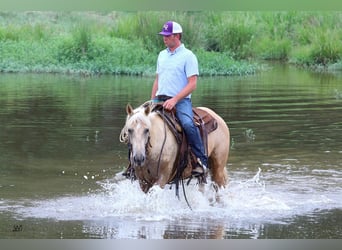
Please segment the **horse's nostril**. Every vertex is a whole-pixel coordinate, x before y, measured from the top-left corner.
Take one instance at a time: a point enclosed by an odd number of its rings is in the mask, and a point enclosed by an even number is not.
[[[139,166],[141,166],[144,161],[145,161],[145,157],[142,155],[135,155],[137,156],[133,156],[135,157],[133,158],[135,163]]]

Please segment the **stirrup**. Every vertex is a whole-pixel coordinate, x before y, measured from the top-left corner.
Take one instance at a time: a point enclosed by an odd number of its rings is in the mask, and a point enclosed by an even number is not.
[[[197,163],[196,167],[192,170],[192,174],[195,178],[196,177],[200,175],[205,175],[208,169],[207,168],[198,157],[197,159]]]
[[[191,173],[192,173],[192,177],[198,178],[197,179],[199,184],[205,183],[203,184],[206,184],[207,183],[206,178],[208,170],[206,166],[204,165],[203,164],[199,158],[197,158],[197,166],[193,169]]]
[[[193,177],[200,177],[198,176],[204,175],[205,171],[204,172],[203,167],[199,166],[197,166],[197,167],[193,169],[191,173]]]

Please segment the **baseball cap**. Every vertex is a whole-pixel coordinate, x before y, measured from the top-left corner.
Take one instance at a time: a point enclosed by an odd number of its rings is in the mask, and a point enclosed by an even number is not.
[[[172,21],[167,21],[163,26],[162,31],[158,33],[159,35],[168,36],[174,34],[182,33],[182,28],[180,24],[176,22]]]

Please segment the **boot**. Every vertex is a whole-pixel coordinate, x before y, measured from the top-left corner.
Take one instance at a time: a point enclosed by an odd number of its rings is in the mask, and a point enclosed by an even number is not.
[[[197,158],[197,162],[196,166],[192,171],[192,175],[195,177],[205,176],[208,170],[207,168],[202,162],[199,158]]]

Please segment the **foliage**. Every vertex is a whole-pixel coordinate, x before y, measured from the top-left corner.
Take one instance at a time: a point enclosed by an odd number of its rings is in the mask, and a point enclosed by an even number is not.
[[[207,27],[206,25],[205,49],[209,51],[222,52],[229,52],[234,58],[238,59],[242,59],[248,57],[249,53],[249,48],[253,39],[254,35],[253,27],[249,25],[246,22],[247,19],[243,20],[242,18],[235,18],[236,13],[228,16],[222,14],[217,16],[214,12],[209,15]]]
[[[228,53],[211,52],[211,53],[201,50],[196,52],[198,59],[200,63],[201,75],[207,75],[211,76],[218,75],[226,75],[230,76],[235,75],[245,75],[254,74],[258,69],[257,64],[252,64],[242,61],[234,61],[233,56]]]
[[[95,74],[154,74],[156,58],[160,50],[164,49],[164,43],[158,34],[163,23],[168,20],[175,20],[183,25],[183,33],[182,40],[186,46],[196,52],[199,58],[201,74],[208,75],[238,75],[255,73],[259,68],[251,61],[266,60],[278,60],[302,66],[332,68],[328,65],[340,65],[342,58],[342,12],[298,12],[294,11],[284,12],[230,12],[226,11],[172,12],[159,11],[129,12],[31,12],[0,12],[0,72],[49,72]]]

